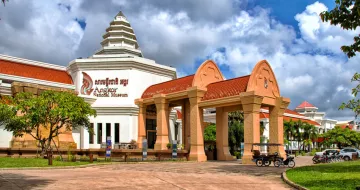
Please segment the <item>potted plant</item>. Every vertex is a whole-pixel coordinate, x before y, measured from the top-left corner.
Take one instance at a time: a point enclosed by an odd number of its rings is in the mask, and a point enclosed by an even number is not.
[[[130,141],[130,149],[136,149],[137,147],[136,139],[135,141],[134,139]]]

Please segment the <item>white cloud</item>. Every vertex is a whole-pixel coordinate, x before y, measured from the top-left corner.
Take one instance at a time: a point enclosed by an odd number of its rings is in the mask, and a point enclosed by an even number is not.
[[[13,0],[0,10],[0,17],[2,21],[0,29],[0,53],[65,65],[71,60],[80,56],[84,57],[93,54],[95,50],[99,49],[102,35],[109,23],[120,9],[124,12],[134,29],[141,48],[145,57],[155,60],[159,63],[176,67],[181,71],[178,76],[189,74],[195,70],[194,63],[198,60],[209,58],[213,59],[220,65],[226,66],[235,76],[248,75],[259,60],[267,59],[271,65],[277,77],[282,95],[292,98],[292,108],[304,100],[309,101],[319,107],[321,111],[328,111],[327,116],[332,117],[350,116],[351,112],[340,112],[336,109],[341,103],[351,98],[348,93],[352,85],[350,81],[353,73],[360,70],[359,57],[347,60],[341,51],[340,46],[352,43],[352,39],[359,31],[344,31],[339,27],[324,23],[320,20],[319,13],[328,9],[324,4],[317,2],[310,5],[302,12],[296,15],[294,19],[298,22],[299,30],[298,37],[294,28],[283,24],[272,17],[269,10],[258,7],[251,10],[240,9],[246,5],[246,1],[231,0],[213,1],[174,0],[170,2],[158,0],[146,1],[137,0],[125,1],[71,0],[45,1],[31,0],[27,1]],[[83,19],[88,23],[84,32],[74,19]],[[70,12],[64,8],[59,8],[58,3],[70,6]],[[19,11],[23,14],[13,14]]]

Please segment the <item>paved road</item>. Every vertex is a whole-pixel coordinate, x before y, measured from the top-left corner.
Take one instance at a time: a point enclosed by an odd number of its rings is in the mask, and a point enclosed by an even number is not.
[[[8,170],[0,171],[0,189],[4,189],[8,190],[15,189],[104,189],[156,189],[160,188],[164,189],[249,189],[253,190],[260,189],[262,190],[267,189],[289,189],[291,188],[282,182],[279,175],[287,168],[263,167],[259,168],[255,166],[246,165],[242,165],[238,162],[206,162],[202,163],[190,162],[164,162],[162,163],[117,164],[91,167],[87,168],[67,169],[45,170]],[[306,165],[309,161],[305,158],[298,160],[298,165]]]

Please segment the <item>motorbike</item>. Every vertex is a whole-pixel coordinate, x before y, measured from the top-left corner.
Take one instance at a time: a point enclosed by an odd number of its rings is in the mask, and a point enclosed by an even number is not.
[[[322,160],[321,156],[317,155],[313,155],[315,156],[312,158],[313,163],[316,164],[323,162],[322,161]]]
[[[292,157],[287,154],[286,155],[287,157],[284,161],[283,158],[277,158],[274,162],[274,166],[276,167],[280,167],[280,165],[287,166],[290,168],[296,167],[295,166],[295,164],[294,157]]]

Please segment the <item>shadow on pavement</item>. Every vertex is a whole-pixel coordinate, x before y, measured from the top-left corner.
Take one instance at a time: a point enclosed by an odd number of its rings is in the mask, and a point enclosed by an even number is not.
[[[222,165],[212,168],[214,169],[218,171],[218,172],[243,174],[255,176],[280,176],[282,172],[286,170],[286,168],[282,167],[279,168],[271,166],[267,167],[259,167],[251,165],[245,165],[235,164],[233,165]]]
[[[22,190],[27,190],[43,188],[45,189],[45,187],[53,182],[55,180],[44,179],[32,176],[24,175],[20,174],[6,173],[1,173],[0,176],[0,189],[13,190],[21,189]],[[35,171],[33,172],[37,172],[39,171]]]

